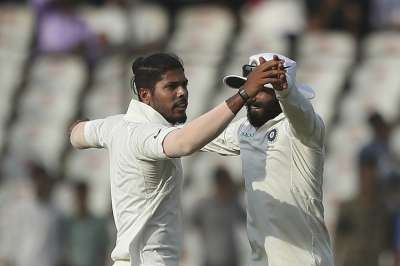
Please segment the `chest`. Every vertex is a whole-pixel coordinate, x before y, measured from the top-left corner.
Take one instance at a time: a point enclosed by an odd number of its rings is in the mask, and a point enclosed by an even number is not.
[[[269,166],[273,166],[277,164],[281,164],[289,160],[291,148],[291,142],[284,124],[280,123],[267,128],[261,128],[257,130],[253,127],[243,127],[239,133],[241,156],[244,168],[253,172],[265,172],[265,169]]]
[[[145,190],[147,194],[151,194],[156,193],[160,190],[170,190],[178,188],[182,185],[183,173],[180,159],[168,159],[170,160],[150,161],[138,161],[135,167],[138,174],[141,178],[135,178],[138,182],[142,182]]]

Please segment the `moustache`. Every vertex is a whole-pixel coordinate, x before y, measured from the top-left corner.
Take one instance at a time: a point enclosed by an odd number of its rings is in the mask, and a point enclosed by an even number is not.
[[[173,106],[176,107],[187,107],[188,103],[189,102],[185,99],[181,99],[183,100],[177,100],[179,101],[175,102]]]

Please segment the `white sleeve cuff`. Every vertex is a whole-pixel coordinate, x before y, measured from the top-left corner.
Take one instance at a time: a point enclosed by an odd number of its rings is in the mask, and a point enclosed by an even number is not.
[[[287,98],[289,94],[291,89],[294,89],[292,88],[286,88],[288,89],[280,90],[275,90],[275,93],[278,100],[282,99]]]

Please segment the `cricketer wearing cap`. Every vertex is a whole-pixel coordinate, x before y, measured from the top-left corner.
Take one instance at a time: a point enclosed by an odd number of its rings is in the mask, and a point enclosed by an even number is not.
[[[296,265],[307,266],[333,266],[333,260],[330,241],[324,221],[322,186],[324,155],[324,140],[325,130],[323,121],[315,112],[309,100],[315,96],[311,87],[296,85],[296,62],[280,55],[266,53],[250,57],[249,65],[243,65],[243,76],[226,76],[223,81],[230,87],[237,88],[244,84],[246,77],[259,63],[259,57],[283,61],[287,79],[285,85],[268,85],[247,101],[247,117],[233,123],[217,138],[202,150],[216,152],[223,155],[240,155],[242,162],[242,169],[245,180],[247,208],[247,228],[249,240],[252,250],[250,266],[292,266]]]

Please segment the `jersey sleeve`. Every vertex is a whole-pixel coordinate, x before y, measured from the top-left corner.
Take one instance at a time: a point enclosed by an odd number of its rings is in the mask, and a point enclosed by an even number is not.
[[[208,152],[214,152],[226,156],[234,156],[240,154],[240,146],[238,134],[240,128],[244,122],[246,118],[243,118],[231,123],[220,135],[208,144],[201,149],[201,151]]]
[[[96,148],[107,148],[109,145],[112,131],[114,127],[117,116],[113,117],[109,117],[104,119],[93,120],[85,122],[84,132],[85,140],[91,147]]]
[[[165,153],[163,147],[163,142],[166,136],[171,132],[178,129],[180,127],[168,127],[158,124],[143,124],[138,126],[131,132],[130,137],[130,144],[135,153],[137,158],[141,160],[147,160],[154,161],[158,160],[169,159],[169,158]]]
[[[283,111],[289,122],[291,131],[295,137],[299,139],[304,145],[312,147],[319,147],[323,146],[325,133],[325,126],[321,117],[315,113],[314,109],[310,101],[304,97],[296,87],[295,87],[282,91],[276,91],[277,98],[278,98]]]

